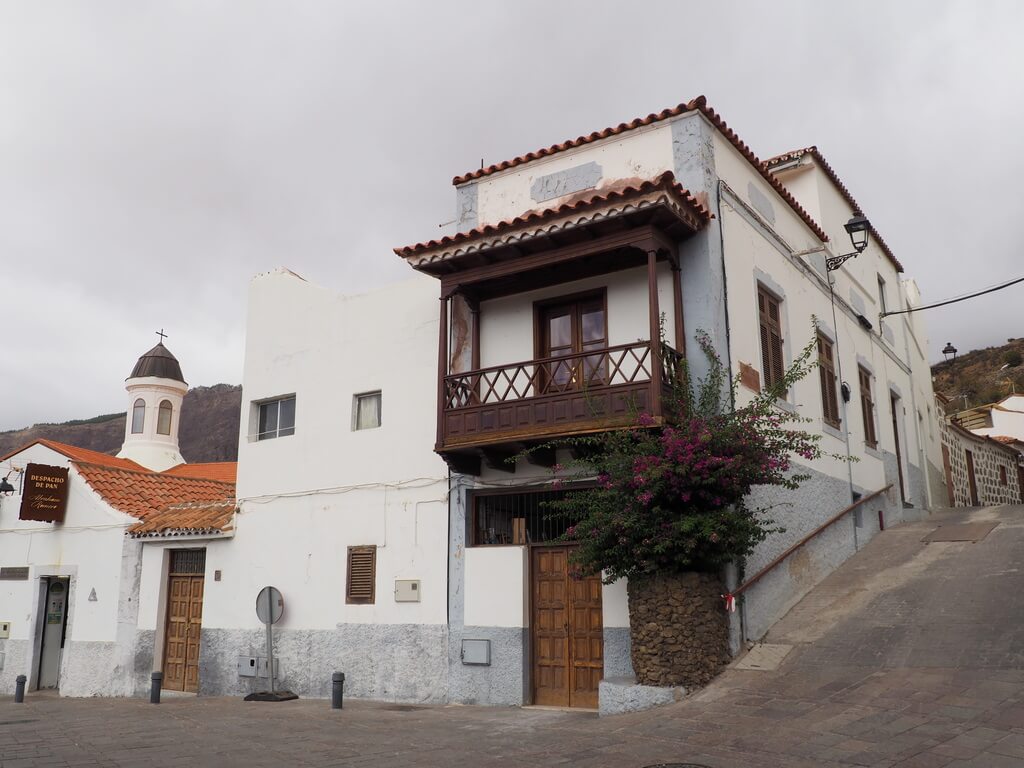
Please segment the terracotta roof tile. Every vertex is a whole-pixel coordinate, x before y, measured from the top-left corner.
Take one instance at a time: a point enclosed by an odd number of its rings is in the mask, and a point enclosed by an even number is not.
[[[828,242],[828,236],[777,178],[772,175],[747,145],[707,103],[706,98],[702,95],[689,102],[624,123],[566,141],[499,163],[455,177],[452,184],[457,185],[481,178],[541,158],[617,135],[689,112],[701,112],[764,178],[803,220],[821,241]]]
[[[226,533],[232,529],[236,503],[234,499],[216,501],[190,502],[170,505],[148,516],[141,522],[129,528],[127,533],[134,537],[157,536],[183,536],[216,533]]]
[[[161,474],[173,476],[215,480],[234,483],[237,475],[237,462],[210,462],[191,464],[182,463],[162,472]]]
[[[763,166],[770,172],[774,168],[783,163],[801,158],[806,155],[811,155],[836,187],[846,201],[857,215],[865,215],[860,206],[830,165],[824,158],[815,145],[801,149],[791,151],[766,160]],[[893,264],[899,272],[904,272],[903,267],[874,226],[872,224],[871,231],[873,236],[881,249]]]
[[[40,444],[65,456],[74,461],[80,461],[110,467],[116,467],[130,470],[147,471],[145,468],[133,461],[92,450],[73,446],[44,438],[39,438],[1,457],[0,460],[5,460],[25,450],[33,445]]]
[[[79,473],[94,490],[113,508],[144,521],[150,516],[173,504],[193,502],[233,501],[235,488],[233,483],[207,479],[181,477],[142,470],[131,470],[76,461],[75,466]]]
[[[677,183],[672,171],[666,171],[654,180],[636,181],[595,191],[585,196],[578,196],[553,208],[540,209],[528,212],[520,216],[494,224],[490,224],[453,235],[394,249],[397,255],[407,257],[437,248],[453,245],[477,238],[498,235],[520,227],[534,225],[556,217],[583,212],[611,203],[645,195],[658,190],[663,190],[669,193],[701,224],[711,219],[712,215],[690,192]]]

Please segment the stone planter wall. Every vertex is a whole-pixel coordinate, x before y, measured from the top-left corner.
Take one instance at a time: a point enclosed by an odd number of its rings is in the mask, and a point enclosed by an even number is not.
[[[649,686],[684,686],[688,688],[703,686],[716,676],[730,660],[728,637],[728,619],[721,596],[725,591],[721,581],[715,574],[687,573],[681,575],[657,576],[641,580],[632,578],[628,581],[628,598],[632,640],[631,655],[637,683]]]

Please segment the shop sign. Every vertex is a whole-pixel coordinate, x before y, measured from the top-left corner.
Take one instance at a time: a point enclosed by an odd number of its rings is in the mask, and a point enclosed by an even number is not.
[[[49,522],[63,522],[68,498],[68,468],[29,463],[25,469],[21,505],[19,519]]]

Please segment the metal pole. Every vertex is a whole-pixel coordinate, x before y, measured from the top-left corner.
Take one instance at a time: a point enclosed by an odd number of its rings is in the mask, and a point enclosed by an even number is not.
[[[268,674],[270,690],[271,694],[275,692],[274,669],[272,626],[273,609],[272,605],[273,601],[272,595],[274,591],[273,589],[267,589],[267,616],[266,631],[267,637],[266,641],[267,645]]]
[[[154,671],[151,676],[151,684],[150,703],[159,705],[161,694],[163,673],[160,671]]]
[[[345,677],[345,673],[336,672],[332,674],[332,709],[343,709],[343,693]]]
[[[25,675],[18,675],[16,678],[15,703],[24,703],[25,689],[27,679]]]

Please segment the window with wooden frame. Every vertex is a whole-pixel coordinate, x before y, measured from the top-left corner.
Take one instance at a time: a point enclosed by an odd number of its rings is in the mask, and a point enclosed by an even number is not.
[[[858,371],[861,407],[866,445],[871,448],[877,448],[877,437],[874,413],[874,404],[871,389],[871,373],[862,366],[858,366]]]
[[[999,468],[1000,484],[1005,487],[1008,483],[1007,471],[1005,466],[1000,466]]]
[[[833,348],[833,342],[819,332],[817,339],[820,384],[822,397],[823,419],[825,423],[837,429],[841,426],[836,383],[837,379],[835,368]]]
[[[768,390],[782,382],[785,374],[785,367],[783,355],[783,341],[781,319],[781,301],[759,284],[757,294],[762,362],[762,377],[763,389]],[[786,389],[779,391],[779,397],[786,397]]]
[[[346,604],[373,604],[375,600],[376,545],[371,546],[356,546],[348,547],[347,560]]]
[[[541,367],[539,384],[540,394],[581,388],[607,383],[607,355],[604,351],[608,346],[606,293],[602,290],[598,293],[589,293],[535,303],[535,350],[537,359],[555,358]],[[598,354],[583,354],[592,351]]]

